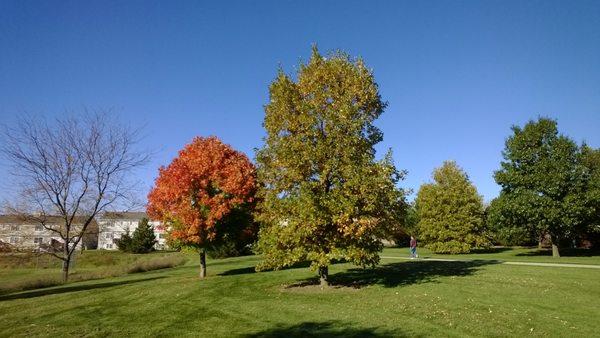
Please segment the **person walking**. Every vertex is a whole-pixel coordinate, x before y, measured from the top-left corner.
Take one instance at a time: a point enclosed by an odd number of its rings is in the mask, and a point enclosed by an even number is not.
[[[411,236],[410,243],[410,253],[411,259],[417,258],[418,256],[417,252],[416,251],[417,246],[417,242],[414,236]]]

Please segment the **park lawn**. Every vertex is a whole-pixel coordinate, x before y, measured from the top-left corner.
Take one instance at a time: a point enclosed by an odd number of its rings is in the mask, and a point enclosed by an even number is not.
[[[208,260],[209,277],[202,281],[197,280],[198,268],[196,259],[183,266],[120,277],[73,283],[61,286],[4,295],[0,296],[0,336],[51,336],[58,335],[81,336],[200,336],[204,337],[259,336],[338,336],[342,337],[361,336],[459,337],[500,336],[587,337],[600,336],[598,324],[600,292],[600,269],[518,266],[500,265],[490,261],[464,261],[456,262],[383,260],[379,268],[367,270],[357,269],[349,264],[337,264],[331,267],[331,280],[337,286],[324,290],[316,286],[288,287],[309,284],[314,280],[314,273],[304,267],[277,271],[254,273],[253,266],[260,260],[256,255],[218,260]]]
[[[538,250],[537,248],[515,247],[498,247],[483,251],[466,254],[451,255],[447,254],[435,254],[425,248],[419,247],[417,250],[420,258],[437,258],[463,260],[479,259],[482,260],[494,260],[520,262],[556,263],[567,264],[585,264],[600,265],[600,252],[584,249],[565,249],[561,250],[563,256],[553,259],[551,249],[546,249]],[[405,248],[385,248],[382,256],[399,257],[409,257],[409,247]]]

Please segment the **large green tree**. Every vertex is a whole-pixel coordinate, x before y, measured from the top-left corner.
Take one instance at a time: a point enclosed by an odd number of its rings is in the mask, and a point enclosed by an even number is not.
[[[482,198],[478,193],[475,186],[471,183],[466,173],[453,161],[446,161],[442,166],[434,170],[433,177],[434,182],[425,184],[420,187],[416,200],[416,208],[419,220],[418,225],[420,240],[424,242],[428,248],[437,253],[468,253],[472,249],[485,247],[489,245],[484,229],[484,208]]]
[[[506,140],[501,169],[495,172],[495,180],[502,188],[497,212],[514,226],[520,226],[540,237],[550,235],[552,242],[553,256],[559,257],[559,242],[571,238],[583,228],[589,219],[591,211],[589,201],[586,195],[589,183],[589,171],[582,163],[582,156],[580,148],[574,141],[567,137],[559,134],[556,121],[541,117],[537,121],[530,121],[523,128],[516,126],[512,127],[513,134]]]
[[[595,246],[600,245],[600,149],[594,149],[585,144],[581,147],[582,155],[582,162],[588,172],[589,178],[587,182],[586,194],[586,200],[588,208],[588,218],[586,222],[586,227],[583,235],[588,239],[592,241]]]
[[[373,123],[383,112],[385,104],[381,99],[372,73],[360,59],[356,60],[340,52],[324,57],[315,47],[308,63],[300,65],[295,80],[281,70],[270,86],[270,102],[266,105],[264,124],[266,135],[264,146],[257,153],[258,175],[262,185],[260,192],[259,219],[261,226],[257,248],[264,258],[258,269],[277,269],[307,260],[312,262],[312,267],[318,271],[322,285],[328,285],[328,267],[333,260],[345,259],[362,266],[377,265],[382,247],[381,239],[402,221],[405,203],[404,192],[395,186],[405,173],[397,171],[389,153],[381,160],[376,160],[374,146],[382,140],[382,133]]]
[[[525,204],[528,198],[527,194],[514,195],[506,194],[501,192],[499,196],[492,200],[487,210],[486,225],[492,234],[494,243],[507,246],[522,245],[531,245],[538,242],[541,248],[543,240],[543,234],[538,231],[530,220],[540,216],[536,214],[542,210],[537,208],[525,209],[514,208],[513,205],[518,205]]]

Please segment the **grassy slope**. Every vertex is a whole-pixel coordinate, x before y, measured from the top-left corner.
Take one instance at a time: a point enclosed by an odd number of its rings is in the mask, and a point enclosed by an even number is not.
[[[358,270],[347,264],[332,266],[332,280],[338,284],[356,286],[323,291],[315,287],[287,289],[283,285],[305,281],[314,276],[306,267],[273,272],[253,273],[252,266],[258,261],[256,256],[209,261],[209,278],[200,282],[196,279],[197,269],[196,259],[186,266],[116,278],[76,283],[58,287],[0,296],[0,336],[57,334],[97,336],[149,335],[222,336],[254,335],[261,336],[305,336],[309,333],[331,336],[521,336],[598,336],[597,321],[600,311],[597,306],[600,295],[600,270],[496,265],[484,262],[437,262],[384,260],[378,269],[366,271]],[[388,250],[384,255],[393,255],[396,251]]]
[[[155,252],[148,254],[130,254],[117,251],[85,251],[77,254],[75,265],[71,270],[70,277],[73,281],[126,274],[128,269],[153,262],[159,262],[167,259],[174,260],[182,255],[178,253],[166,252]],[[20,284],[30,282],[34,284],[39,281],[59,282],[61,274],[61,261],[48,255],[35,256],[30,254],[18,254],[8,255],[3,253],[0,257],[0,295],[11,291]]]

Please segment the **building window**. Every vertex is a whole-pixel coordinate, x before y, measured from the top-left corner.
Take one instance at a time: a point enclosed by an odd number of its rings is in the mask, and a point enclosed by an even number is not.
[[[38,245],[43,243],[43,238],[41,237],[38,237],[34,238],[34,244],[38,244]]]
[[[17,243],[19,238],[15,236],[11,236],[10,238],[10,242],[11,244],[15,244]]]
[[[105,247],[107,249],[112,249],[113,245],[111,244],[106,244]]]
[[[19,225],[11,225],[11,231],[19,231]]]
[[[111,239],[112,237],[112,233],[106,233],[105,236],[106,239]]]
[[[159,234],[159,239],[164,239],[165,238],[165,234],[161,234],[163,233]]]
[[[35,231],[42,231],[44,230],[44,226],[42,225],[36,225],[35,227]]]

